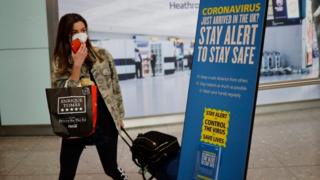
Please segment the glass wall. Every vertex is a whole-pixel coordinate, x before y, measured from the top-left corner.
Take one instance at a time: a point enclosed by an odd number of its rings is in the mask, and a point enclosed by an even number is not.
[[[103,1],[99,0],[85,1],[59,0],[59,16],[69,12],[76,12],[84,16],[89,24],[89,34],[95,46],[106,49],[113,55],[118,73],[123,94],[126,113],[126,117],[131,117],[178,113],[184,112],[185,108],[190,74],[192,67],[194,38],[197,20],[199,0],[171,0],[167,1],[159,0],[146,1],[142,0],[136,1],[125,0],[121,1]],[[270,0],[269,5],[263,55],[261,60],[260,89],[293,87],[309,84],[300,82],[318,79],[319,75],[319,52],[317,44],[317,32],[320,32],[318,25],[314,25],[313,17],[317,18],[315,23],[319,24],[320,10],[316,11],[318,5],[312,4],[311,0],[302,1],[296,0]],[[289,88],[287,92],[286,88],[277,94],[274,89],[271,94],[266,90],[261,97],[258,103],[278,103],[278,96],[285,100],[290,91],[296,91]],[[135,49],[139,49],[142,59],[142,78],[137,77],[135,65]],[[152,54],[154,54],[155,62],[152,62]],[[261,100],[268,99],[268,101]]]
[[[262,61],[260,83],[276,82],[285,81],[300,80],[319,77],[319,59],[316,35],[312,15],[311,6],[312,2],[309,0],[305,1],[291,0],[271,0],[269,3],[264,49]]]

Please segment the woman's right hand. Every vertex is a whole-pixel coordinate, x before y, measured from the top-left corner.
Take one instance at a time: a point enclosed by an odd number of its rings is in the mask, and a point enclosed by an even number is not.
[[[86,43],[82,43],[78,51],[75,53],[72,52],[73,66],[71,74],[70,79],[74,81],[79,81],[81,72],[81,68],[88,54],[86,45],[84,44]]]
[[[73,66],[77,68],[81,68],[88,54],[88,51],[85,43],[81,43],[81,45],[78,51],[75,53],[72,52]]]

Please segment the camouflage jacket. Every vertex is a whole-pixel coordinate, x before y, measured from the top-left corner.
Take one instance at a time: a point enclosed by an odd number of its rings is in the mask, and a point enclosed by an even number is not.
[[[112,55],[103,49],[99,49],[95,48],[95,52],[104,60],[101,62],[95,57],[89,57],[93,61],[93,65],[91,71],[97,86],[112,117],[118,130],[120,129],[120,121],[124,119],[124,110],[122,97],[120,88],[119,84],[119,80],[113,60]],[[68,80],[71,74],[71,67],[66,74],[61,76],[57,72],[57,65],[53,62],[53,69],[52,76],[53,86],[62,88],[63,87],[76,87],[81,85],[79,81]],[[83,78],[90,78],[89,70],[84,64],[81,69],[80,79]]]

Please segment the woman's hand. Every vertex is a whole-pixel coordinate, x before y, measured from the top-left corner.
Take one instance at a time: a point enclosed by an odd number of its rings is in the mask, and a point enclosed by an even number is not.
[[[88,54],[87,50],[86,45],[85,43],[82,43],[78,51],[75,53],[72,52],[73,66],[72,72],[70,78],[70,79],[75,81],[79,81],[80,78],[81,68]]]
[[[73,66],[77,68],[81,68],[88,54],[88,51],[85,43],[81,43],[81,45],[78,51],[75,53],[72,52]]]
[[[124,124],[123,120],[121,120],[118,122],[121,129],[124,128]]]

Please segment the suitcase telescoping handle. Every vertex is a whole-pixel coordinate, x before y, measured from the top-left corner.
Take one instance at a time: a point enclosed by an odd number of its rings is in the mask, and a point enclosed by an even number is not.
[[[121,127],[121,129],[126,135],[130,140],[132,145],[133,142],[133,139],[131,137],[123,127]],[[129,147],[130,148],[133,146],[131,145],[130,144],[124,136],[120,133],[119,134],[120,136],[123,140]]]

